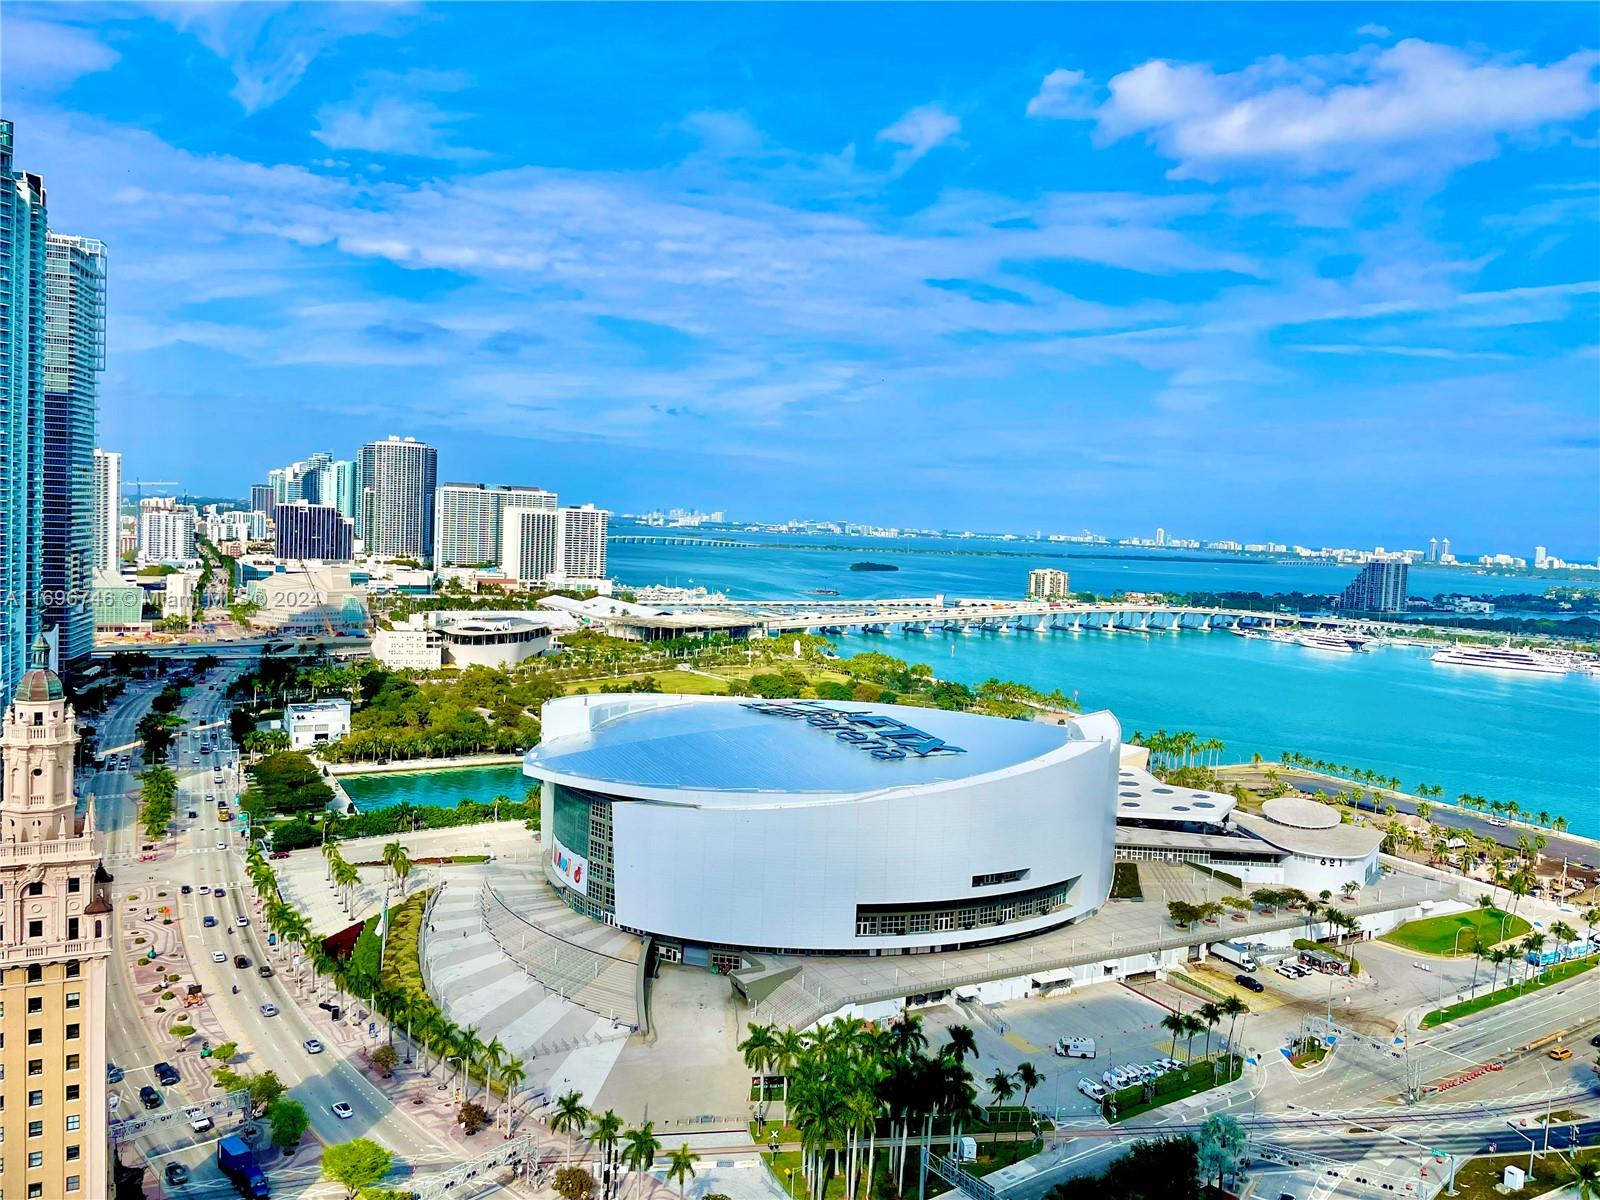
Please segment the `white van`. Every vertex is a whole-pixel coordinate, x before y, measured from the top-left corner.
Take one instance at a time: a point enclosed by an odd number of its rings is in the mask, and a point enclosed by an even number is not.
[[[1089,1037],[1073,1036],[1060,1038],[1054,1048],[1055,1055],[1072,1058],[1095,1059],[1097,1049],[1095,1039]]]
[[[1097,1103],[1103,1101],[1109,1093],[1105,1087],[1089,1078],[1082,1078],[1078,1083],[1077,1087],[1080,1093]]]

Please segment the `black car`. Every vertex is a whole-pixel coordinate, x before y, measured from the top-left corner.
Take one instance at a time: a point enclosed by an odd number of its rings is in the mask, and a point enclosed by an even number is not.
[[[262,964],[257,969],[258,975],[263,978],[268,978],[273,976],[274,972],[272,967],[267,964]]]
[[[213,895],[216,897],[223,897],[227,894],[224,889],[220,887],[213,888]]]
[[[162,1095],[157,1089],[149,1085],[143,1085],[139,1093],[141,1102],[146,1110],[152,1110],[162,1106]]]
[[[1600,1034],[1597,1034],[1590,1038],[1590,1045],[1594,1047],[1600,1047]]]
[[[193,890],[191,886],[186,884],[181,886],[180,891],[182,895],[191,895]]]
[[[1265,985],[1259,980],[1248,974],[1237,974],[1234,979],[1237,984],[1254,993],[1264,993]]]
[[[171,1086],[179,1082],[180,1075],[176,1068],[166,1062],[159,1062],[154,1065],[153,1071],[159,1083],[167,1086]]]
[[[239,954],[234,957],[234,964],[237,969],[249,969],[252,965],[252,961],[247,955]]]
[[[113,1062],[108,1062],[107,1067],[107,1082],[110,1084],[116,1084],[122,1082],[124,1078],[124,1072],[120,1067]]]
[[[190,1176],[190,1170],[184,1163],[175,1161],[167,1164],[164,1173],[167,1185],[178,1186],[188,1183]]]

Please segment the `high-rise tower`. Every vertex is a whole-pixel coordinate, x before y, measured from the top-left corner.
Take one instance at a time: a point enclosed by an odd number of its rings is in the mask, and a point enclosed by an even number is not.
[[[44,333],[47,221],[45,188],[39,176],[13,168],[13,124],[0,119],[0,599],[0,696],[9,695],[28,665],[29,646],[40,627],[38,602],[42,588],[43,521]]]
[[[361,512],[357,527],[366,555],[409,558],[429,563],[432,557],[435,496],[437,472],[437,450],[414,438],[391,437],[366,444],[360,452]]]
[[[79,738],[60,678],[47,667],[48,647],[41,635],[31,644],[31,668],[20,678],[0,729],[0,973],[5,1001],[0,1014],[1,1056],[8,1102],[0,1113],[5,1152],[0,1161],[0,1195],[71,1198],[105,1194],[107,1177],[106,1022],[108,959],[112,942],[111,881],[95,850],[93,797],[79,810],[73,787],[74,752]]]
[[[94,534],[93,569],[114,572],[119,569],[118,541],[120,531],[121,453],[94,449],[95,488],[94,503]]]
[[[72,662],[93,650],[93,611],[89,600],[96,542],[96,486],[95,439],[98,378],[105,362],[105,248],[101,241],[53,233],[47,234],[45,318],[41,621],[57,630],[60,662]]]

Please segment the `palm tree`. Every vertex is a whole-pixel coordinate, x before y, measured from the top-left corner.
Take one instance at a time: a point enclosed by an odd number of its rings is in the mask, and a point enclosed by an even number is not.
[[[513,1057],[506,1060],[499,1069],[499,1077],[505,1093],[505,1107],[507,1115],[506,1133],[509,1138],[511,1132],[511,1113],[518,1092],[526,1079],[525,1064],[519,1059]]]
[[[1017,1066],[1016,1073],[1016,1079],[1022,1090],[1022,1104],[1026,1108],[1032,1091],[1037,1089],[1045,1080],[1044,1074],[1040,1073],[1030,1061],[1024,1061]]]
[[[1161,1027],[1172,1033],[1172,1042],[1169,1057],[1175,1057],[1177,1039],[1187,1032],[1187,1024],[1182,1013],[1170,1012],[1160,1020]]]
[[[747,1069],[758,1074],[761,1078],[757,1088],[757,1100],[760,1104],[766,1100],[765,1075],[766,1068],[773,1060],[776,1050],[777,1039],[774,1027],[770,1025],[750,1025],[747,1037],[736,1046],[742,1055]]]
[[[1600,1200],[1600,1163],[1593,1160],[1587,1160],[1574,1163],[1578,1200]]]
[[[1010,1075],[1002,1069],[997,1069],[991,1077],[986,1081],[997,1102],[998,1106],[1003,1107],[1010,1098],[1017,1091]]]
[[[1222,1013],[1230,1018],[1230,1030],[1227,1040],[1227,1046],[1230,1052],[1233,1050],[1235,1029],[1239,1017],[1246,1015],[1250,1011],[1247,1004],[1238,997],[1229,995],[1220,1005]]]
[[[548,1123],[552,1131],[559,1133],[565,1132],[569,1139],[569,1160],[575,1159],[575,1136],[587,1128],[591,1121],[591,1111],[584,1105],[582,1094],[575,1090],[560,1094]]]
[[[465,1077],[464,1089],[466,1094],[466,1099],[471,1099],[473,1092],[472,1070],[484,1058],[487,1047],[475,1029],[467,1027],[460,1030],[455,1040],[456,1051],[462,1060],[463,1073]]]
[[[961,1064],[969,1054],[974,1058],[980,1057],[972,1029],[963,1023],[949,1027],[945,1053]]]
[[[624,1122],[613,1110],[609,1109],[593,1120],[591,1140],[599,1150],[602,1168],[603,1195],[609,1195],[615,1183],[615,1152],[624,1127]]]
[[[647,1121],[642,1126],[627,1131],[623,1137],[624,1145],[622,1156],[623,1164],[635,1173],[635,1195],[643,1179],[662,1148],[662,1143],[654,1135],[653,1122]]]
[[[1192,1063],[1192,1043],[1193,1037],[1206,1030],[1206,1025],[1192,1013],[1182,1014],[1186,1044],[1186,1060]]]
[[[686,1180],[695,1176],[694,1164],[698,1161],[698,1157],[692,1153],[686,1143],[677,1150],[669,1152],[666,1176],[669,1180],[675,1180],[679,1186],[680,1200],[683,1199]]]
[[[1502,964],[1512,957],[1511,952],[1499,947],[1493,947],[1486,953],[1492,967],[1490,994],[1494,992],[1499,970]]]
[[[1209,1057],[1209,1045],[1213,1031],[1220,1022],[1224,1012],[1217,1003],[1208,1001],[1200,1005],[1197,1011],[1200,1019],[1204,1022],[1206,1039],[1203,1057]]]

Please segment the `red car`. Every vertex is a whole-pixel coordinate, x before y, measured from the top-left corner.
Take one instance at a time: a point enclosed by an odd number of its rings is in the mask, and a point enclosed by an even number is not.
[[[289,858],[289,852],[285,851],[275,851],[270,856],[270,858],[276,860]]]

